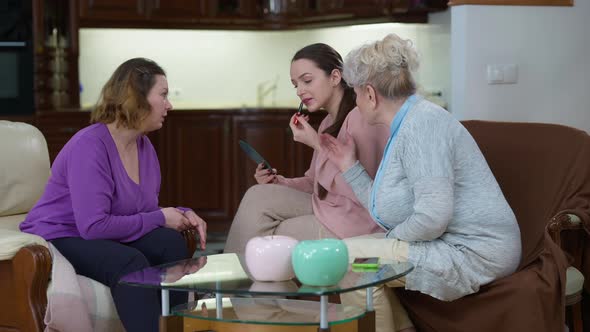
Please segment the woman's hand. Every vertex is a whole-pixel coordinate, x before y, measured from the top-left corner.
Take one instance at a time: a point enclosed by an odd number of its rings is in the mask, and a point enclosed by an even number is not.
[[[320,142],[318,134],[316,130],[308,123],[309,117],[306,115],[297,116],[296,112],[291,118],[289,125],[293,133],[294,140],[297,142],[300,142],[318,151],[320,147]],[[295,119],[296,117],[299,123],[295,124]]]
[[[166,208],[162,208],[161,210],[164,215],[165,219],[165,223],[164,227],[171,228],[175,230],[180,232],[189,228],[190,224],[189,219],[184,216],[183,211],[177,209],[173,207],[168,207]]]
[[[332,136],[328,134],[321,134],[321,148],[325,151],[328,158],[333,163],[339,168],[341,172],[344,172],[354,165],[357,159],[355,151],[355,147],[354,142],[346,132],[344,139],[344,144]]]
[[[278,179],[277,178],[277,173],[276,169],[268,170],[270,169],[263,168],[264,164],[262,163],[257,166],[254,176],[254,177],[259,185],[260,184],[277,183]]]
[[[199,235],[200,245],[201,249],[204,250],[206,246],[206,242],[207,232],[206,234],[207,227],[207,223],[201,218],[192,210],[188,210],[184,212],[184,216],[188,219],[191,227],[196,229]]]

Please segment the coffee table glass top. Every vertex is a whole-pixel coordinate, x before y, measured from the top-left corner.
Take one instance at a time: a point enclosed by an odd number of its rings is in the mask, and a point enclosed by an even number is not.
[[[283,296],[324,295],[337,294],[379,285],[404,276],[413,269],[412,264],[407,262],[382,261],[377,271],[354,272],[350,268],[344,277],[337,285],[326,287],[320,287],[301,285],[296,279],[278,282],[267,282],[253,280],[248,272],[243,256],[234,254],[218,254],[184,260],[164,265],[147,268],[124,276],[119,282],[135,286],[192,292],[233,294],[244,295],[276,295]]]

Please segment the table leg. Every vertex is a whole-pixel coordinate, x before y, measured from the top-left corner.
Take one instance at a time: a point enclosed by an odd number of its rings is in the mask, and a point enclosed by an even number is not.
[[[216,293],[216,315],[217,319],[222,319],[223,317],[223,309],[222,294],[220,293]]]
[[[318,328],[318,332],[329,332],[330,330],[328,323],[328,296],[323,294],[320,298],[320,327]]]
[[[366,310],[365,317],[359,320],[359,331],[368,331],[375,332],[375,314],[373,300],[373,291],[374,287],[367,287],[366,290]]]
[[[162,289],[161,292],[161,298],[162,312],[162,316],[168,316],[170,315],[169,296],[169,291],[166,289]]]
[[[373,302],[373,287],[370,287],[366,288],[366,311],[374,311]]]

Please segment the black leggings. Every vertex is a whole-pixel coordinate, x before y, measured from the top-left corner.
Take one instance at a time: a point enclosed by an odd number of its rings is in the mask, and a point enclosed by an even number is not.
[[[125,328],[129,332],[157,331],[160,312],[160,292],[155,289],[138,287],[118,284],[119,279],[126,274],[151,266],[189,258],[189,254],[184,240],[180,232],[167,228],[157,228],[136,241],[125,243],[107,240],[86,240],[76,237],[55,239],[50,241],[72,265],[77,273],[97,281],[109,287],[119,316]],[[170,292],[170,307],[187,302],[187,292]]]

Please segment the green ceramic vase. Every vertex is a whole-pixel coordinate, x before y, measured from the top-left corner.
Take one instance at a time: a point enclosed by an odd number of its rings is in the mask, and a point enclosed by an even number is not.
[[[336,239],[323,239],[321,240],[312,240],[302,241],[297,244],[292,253],[292,264],[296,276],[301,283],[311,286],[329,286],[336,285],[344,276],[348,270],[349,260],[347,247],[343,241]]]

